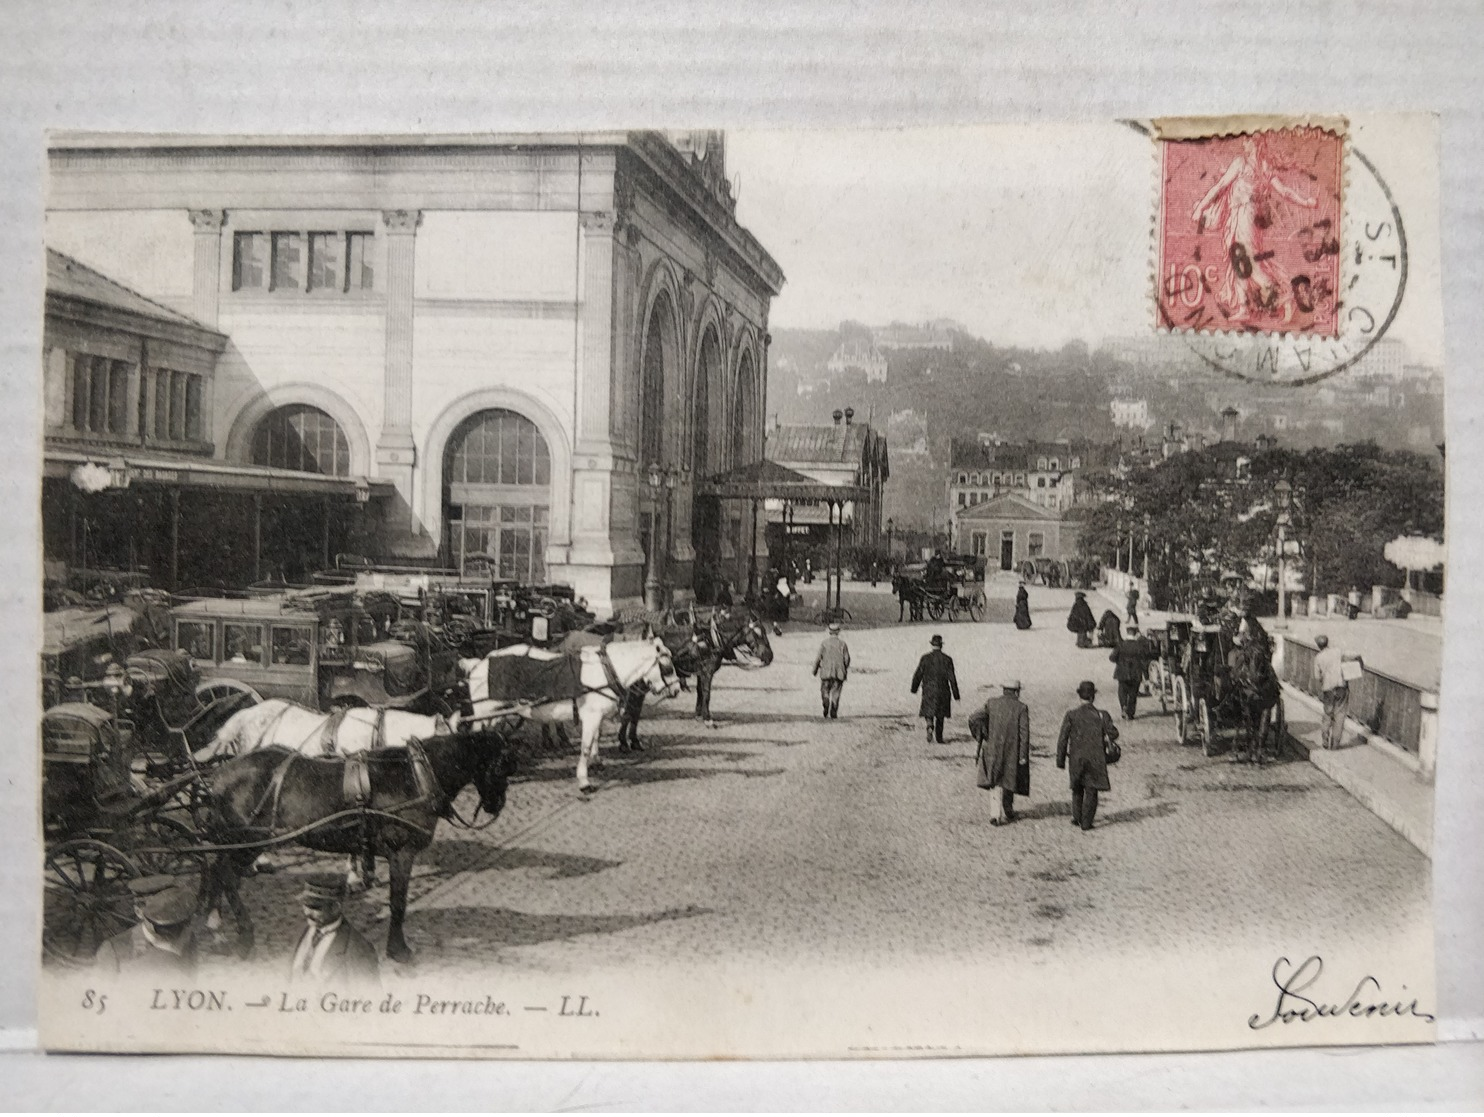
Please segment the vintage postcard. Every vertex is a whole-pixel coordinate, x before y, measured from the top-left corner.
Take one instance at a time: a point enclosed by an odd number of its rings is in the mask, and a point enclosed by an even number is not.
[[[54,134],[48,148],[41,481],[45,613],[38,728],[43,846],[40,1039],[52,1051],[570,1058],[873,1058],[1432,1042],[1435,1020],[1431,863],[1444,595],[1444,377],[1436,119],[1333,113],[878,131],[626,131],[571,134],[306,135]]]

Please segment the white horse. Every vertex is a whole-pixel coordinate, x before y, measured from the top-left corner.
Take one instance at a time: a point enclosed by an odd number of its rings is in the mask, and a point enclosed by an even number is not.
[[[269,699],[233,714],[209,743],[192,754],[198,763],[235,756],[276,745],[309,756],[349,755],[384,747],[404,747],[413,739],[422,740],[455,732],[459,719],[391,710],[357,707],[333,714],[320,713],[281,699]]]
[[[603,720],[619,712],[630,686],[644,681],[651,693],[672,698],[680,689],[669,651],[660,639],[613,642],[599,647],[586,647],[568,653],[551,653],[521,645],[497,651],[478,661],[460,661],[467,671],[473,715],[464,721],[486,722],[512,715],[544,725],[580,724],[581,738],[576,773],[577,787],[584,792],[592,792],[588,776],[589,763],[597,759],[599,734]],[[546,661],[578,656],[578,693],[542,702],[490,693],[489,672],[492,660],[529,654],[529,658]]]

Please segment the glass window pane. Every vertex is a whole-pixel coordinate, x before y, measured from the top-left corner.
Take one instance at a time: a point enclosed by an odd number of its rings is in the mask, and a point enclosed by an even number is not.
[[[171,397],[169,435],[172,440],[183,440],[185,436],[185,410],[186,374],[178,372],[171,372]]]
[[[261,624],[223,624],[223,662],[234,663],[261,663],[263,654],[263,637]]]
[[[260,289],[264,286],[266,247],[266,236],[260,233],[242,232],[234,234],[233,242],[234,251],[233,262],[233,290]]]
[[[326,232],[310,233],[309,290],[343,290],[342,273],[342,255],[344,244],[342,234]]]
[[[154,424],[153,433],[155,438],[162,440],[168,439],[170,402],[170,374],[168,370],[156,370],[152,373],[154,397]]]
[[[295,627],[273,626],[271,630],[270,665],[307,666],[311,661],[311,630]]]
[[[374,273],[371,254],[372,234],[363,232],[347,233],[347,290],[372,290],[374,286]]]
[[[109,404],[108,429],[110,433],[121,435],[128,433],[129,365],[122,361],[111,361],[109,371]]]
[[[199,440],[203,438],[202,407],[203,378],[198,375],[188,375],[186,385],[186,405],[185,434],[188,439]]]
[[[85,431],[88,427],[88,413],[90,398],[89,375],[90,367],[90,357],[78,354],[72,356],[73,374],[73,398],[72,425],[76,430]]]
[[[298,289],[303,290],[305,286],[305,263],[303,257],[302,234],[295,232],[274,232],[272,236],[272,290]]]
[[[101,432],[106,429],[107,417],[108,377],[107,360],[97,357],[90,357],[90,399],[88,421],[88,429],[93,432]]]
[[[197,662],[215,664],[214,633],[214,624],[210,622],[179,621],[176,631],[176,650],[184,652]]]

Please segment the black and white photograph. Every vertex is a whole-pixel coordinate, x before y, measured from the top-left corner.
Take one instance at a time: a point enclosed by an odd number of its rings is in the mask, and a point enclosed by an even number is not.
[[[1447,570],[1445,389],[1437,118],[1369,114],[1180,118],[889,130],[648,129],[555,133],[255,134],[55,132],[47,144],[41,460],[41,1041],[49,1050],[496,1057],[908,1057],[1432,1042],[1437,1016],[1430,886]]]

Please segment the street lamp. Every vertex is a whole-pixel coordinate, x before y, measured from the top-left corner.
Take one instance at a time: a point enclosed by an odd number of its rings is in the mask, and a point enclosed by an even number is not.
[[[645,580],[646,609],[658,613],[663,607],[663,585],[659,568],[662,535],[652,517],[649,539],[648,567]],[[656,502],[667,473],[658,462],[652,462],[647,469],[646,482]]]
[[[1277,617],[1275,628],[1281,629],[1286,627],[1287,610],[1285,552],[1286,548],[1286,531],[1290,518],[1289,510],[1292,497],[1292,487],[1285,477],[1274,486],[1279,509],[1276,523],[1277,537],[1277,570],[1278,586]]]
[[[891,568],[893,552],[892,550],[894,527],[894,519],[889,516],[886,523],[887,545],[887,558],[888,568]]]

